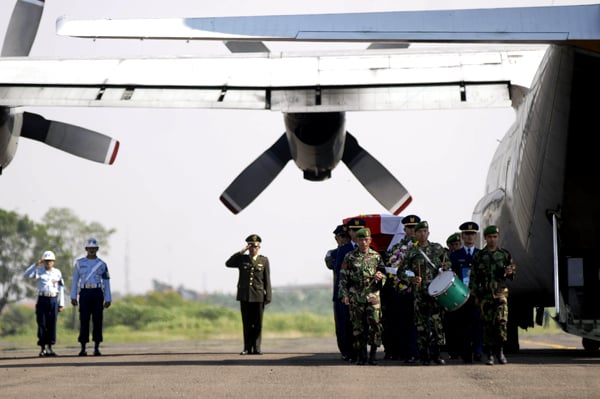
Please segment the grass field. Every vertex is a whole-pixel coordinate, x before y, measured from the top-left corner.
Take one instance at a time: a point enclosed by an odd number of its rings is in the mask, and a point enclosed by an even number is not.
[[[129,343],[219,340],[242,340],[242,327],[239,309],[230,307],[182,299],[179,295],[171,293],[155,293],[144,296],[126,298],[115,303],[104,312],[104,342],[119,343]],[[329,295],[322,302],[327,301],[326,309],[317,303],[311,307],[320,306],[317,312],[307,311],[306,303],[290,300],[287,307],[288,311],[272,311],[277,308],[268,308],[264,315],[263,337],[267,339],[335,337],[334,324]],[[0,319],[0,351],[7,351],[35,347],[37,339],[36,334],[35,311],[29,306],[18,305],[3,313]],[[78,316],[76,308],[69,306],[60,314],[56,349],[78,347]],[[519,331],[520,336],[547,334],[555,334],[561,331],[551,318],[553,310],[549,311],[546,325]],[[298,304],[298,308],[294,310],[293,303]]]

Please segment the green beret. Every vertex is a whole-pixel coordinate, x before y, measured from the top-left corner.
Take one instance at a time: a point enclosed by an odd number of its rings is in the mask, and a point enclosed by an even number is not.
[[[485,228],[483,233],[485,237],[486,236],[490,234],[498,234],[499,232],[499,231],[498,227],[494,225],[490,225]]]
[[[417,223],[415,227],[415,232],[421,229],[429,229],[428,222],[426,221],[422,221],[418,223]]]
[[[446,244],[449,245],[454,242],[460,242],[461,240],[460,233],[454,233],[448,237],[446,241]]]
[[[253,234],[249,236],[244,240],[248,243],[260,243],[262,242],[261,237],[256,234]]]
[[[363,229],[359,229],[356,233],[356,237],[359,238],[370,238],[371,236],[371,230],[368,228],[361,228]]]

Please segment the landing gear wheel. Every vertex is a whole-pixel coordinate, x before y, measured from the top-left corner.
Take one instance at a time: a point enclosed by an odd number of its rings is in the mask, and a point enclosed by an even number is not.
[[[589,352],[597,352],[600,348],[600,341],[590,339],[586,338],[582,338],[582,345],[585,350]]]

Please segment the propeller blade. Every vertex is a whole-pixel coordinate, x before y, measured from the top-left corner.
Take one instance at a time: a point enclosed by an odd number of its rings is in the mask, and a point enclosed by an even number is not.
[[[290,152],[286,134],[283,134],[271,147],[262,154],[241,173],[238,176],[221,195],[220,199],[223,203],[232,213],[237,214],[251,203],[275,178],[292,158]]]
[[[354,175],[374,198],[378,201],[390,212],[397,215],[409,205],[412,199],[406,188],[379,162],[358,144],[356,138],[347,132],[342,160]]]
[[[93,161],[108,164],[113,164],[115,160],[120,145],[119,141],[100,133],[77,126],[61,122],[47,120],[38,114],[23,112],[23,124],[21,136],[41,142],[74,155]]]
[[[9,22],[0,56],[28,56],[37,33],[43,10],[44,2],[37,0],[18,0],[15,5],[12,15]]]

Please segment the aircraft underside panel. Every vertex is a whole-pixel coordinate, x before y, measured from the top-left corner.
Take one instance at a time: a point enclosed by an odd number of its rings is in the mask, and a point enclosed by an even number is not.
[[[452,53],[441,53],[433,49],[411,50],[390,53],[374,51],[348,55],[335,54],[298,56],[254,54],[250,57],[191,58],[179,57],[124,59],[79,59],[75,60],[16,58],[5,58],[0,63],[0,106],[59,106],[260,109],[287,112],[334,112],[388,110],[443,109],[511,106],[510,89],[512,72],[522,64],[540,59],[546,46],[530,46],[499,50],[481,48],[456,50]]]
[[[54,106],[176,108],[258,109],[287,112],[333,112],[356,111],[446,109],[459,109],[501,107],[509,107],[511,103],[509,82],[476,83],[466,82],[448,83],[416,85],[399,85],[395,87],[311,87],[292,89],[267,88],[263,89],[239,88],[179,87],[165,88],[139,87],[104,87],[100,84],[95,87],[62,87],[58,86],[46,87],[0,87],[0,104],[8,106],[19,106],[24,103],[33,106]]]

